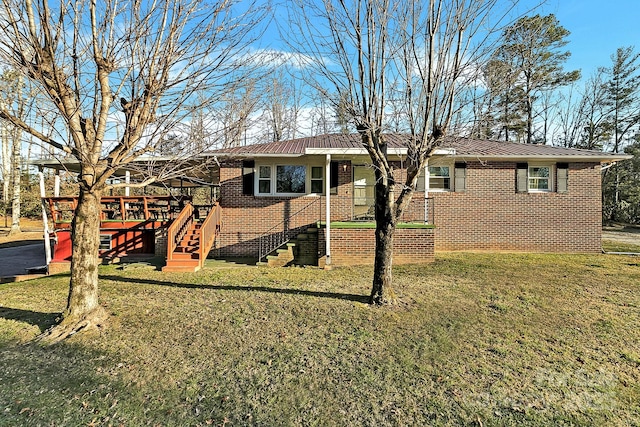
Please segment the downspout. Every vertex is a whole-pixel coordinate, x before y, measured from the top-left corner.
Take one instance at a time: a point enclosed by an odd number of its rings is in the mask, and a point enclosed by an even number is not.
[[[428,165],[429,159],[427,158],[424,165],[424,181],[425,179],[424,188],[425,188],[424,193],[424,220],[425,224],[429,223],[429,205],[428,207],[429,199],[428,201],[429,195],[429,167]]]
[[[331,207],[330,203],[331,177],[331,155],[326,153],[325,172],[325,192],[326,196],[325,199],[326,203],[325,210],[325,222],[326,226],[325,231],[325,269],[329,270],[332,268],[331,261],[331,241],[330,237],[331,233]]]

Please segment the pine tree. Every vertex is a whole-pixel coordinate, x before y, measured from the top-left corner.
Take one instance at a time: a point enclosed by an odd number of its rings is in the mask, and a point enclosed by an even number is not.
[[[535,107],[536,101],[542,93],[550,91],[579,79],[581,71],[577,70],[567,72],[563,71],[563,65],[570,56],[570,52],[561,50],[568,42],[569,31],[560,25],[555,16],[551,14],[546,16],[535,15],[521,18],[503,32],[503,41],[494,54],[495,60],[503,62],[503,66],[510,74],[504,81],[510,86],[515,81],[515,87],[520,88],[520,93],[511,92],[515,97],[511,97],[507,100],[512,104],[522,103],[524,107],[524,116],[526,132],[526,143],[534,143],[534,121],[536,114]]]

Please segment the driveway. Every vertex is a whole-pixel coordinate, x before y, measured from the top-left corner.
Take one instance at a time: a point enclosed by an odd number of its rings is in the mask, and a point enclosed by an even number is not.
[[[630,227],[625,228],[619,227],[604,227],[602,234],[602,239],[616,242],[636,245],[640,246],[640,228]]]
[[[27,274],[27,268],[46,266],[44,246],[43,242],[36,244],[31,244],[19,246],[0,248],[0,277],[9,277]]]

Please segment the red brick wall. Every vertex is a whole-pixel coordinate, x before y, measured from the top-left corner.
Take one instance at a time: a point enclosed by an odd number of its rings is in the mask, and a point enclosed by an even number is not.
[[[332,228],[331,233],[331,263],[336,266],[373,264],[375,251],[375,229],[342,229]],[[434,229],[396,229],[394,243],[393,264],[401,264],[434,262]],[[325,254],[325,235],[326,229],[322,227],[319,231],[318,239],[319,253]],[[320,257],[319,265],[323,267],[327,257]]]
[[[220,236],[216,244],[216,256],[258,256],[260,235],[266,234],[274,234],[285,229],[292,229],[307,225],[314,225],[319,221],[325,221],[325,197],[313,195],[294,197],[259,197],[242,194],[242,161],[224,163],[220,169],[221,194],[220,205],[222,209],[223,225]],[[332,205],[332,220],[337,221],[351,218],[352,204],[351,166],[349,162],[339,164],[338,194],[331,195]]]
[[[569,163],[568,193],[516,193],[516,162],[467,162],[466,192],[428,193],[434,200],[435,250],[485,250],[563,252],[599,252],[601,248],[600,164],[596,163]],[[223,217],[222,233],[216,244],[216,256],[257,256],[259,237],[263,234],[314,224],[318,221],[325,221],[325,198],[321,196],[281,197],[258,197],[242,194],[242,171],[240,160],[221,165],[221,202]],[[332,221],[349,220],[352,212],[351,162],[340,163],[338,195],[332,195]],[[404,221],[422,220],[424,211],[424,193],[416,193],[410,206],[402,217]],[[404,175],[401,165],[396,163],[397,182],[401,182]],[[285,219],[294,213],[298,213],[285,223]]]
[[[466,192],[430,193],[434,200],[435,250],[487,250],[565,252],[601,252],[601,230],[600,165],[596,163],[569,163],[568,193],[516,193],[516,163],[506,162],[468,162],[467,167]]]

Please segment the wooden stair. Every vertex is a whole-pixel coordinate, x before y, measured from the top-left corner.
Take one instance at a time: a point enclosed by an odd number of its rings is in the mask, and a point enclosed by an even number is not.
[[[196,221],[192,208],[186,209],[181,220],[182,225],[177,223],[175,229],[170,228],[168,233],[170,237],[176,233],[176,236],[182,235],[174,246],[169,244],[166,264],[162,269],[163,272],[194,272],[201,269],[209,251],[213,245],[216,237],[220,230],[220,215],[219,206],[215,206],[210,212],[205,220],[201,222]],[[204,232],[203,227],[209,227],[209,233],[206,241],[203,241],[203,231],[205,236],[208,233]],[[182,226],[183,234],[179,231]]]
[[[165,272],[192,272],[196,271],[200,268],[201,264],[199,256],[200,238],[200,223],[193,222],[189,227],[181,240],[173,252],[171,259],[167,259],[167,264],[161,270]]]

